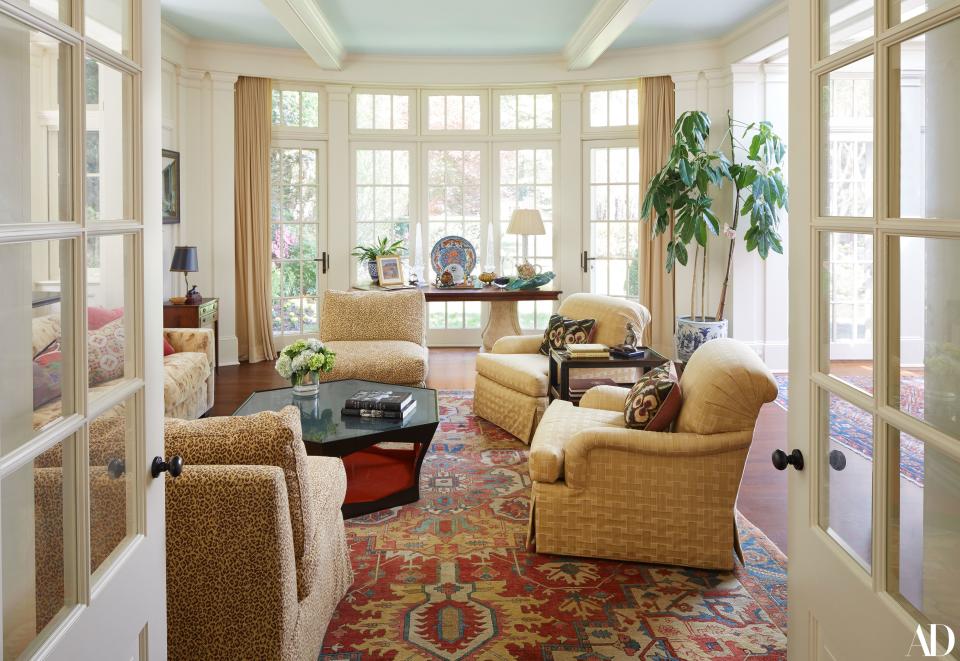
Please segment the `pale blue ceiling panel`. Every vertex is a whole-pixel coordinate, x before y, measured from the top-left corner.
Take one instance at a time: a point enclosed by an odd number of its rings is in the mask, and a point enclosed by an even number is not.
[[[701,41],[718,38],[728,34],[747,21],[777,4],[779,0],[654,0],[613,44],[613,48],[629,48]]]

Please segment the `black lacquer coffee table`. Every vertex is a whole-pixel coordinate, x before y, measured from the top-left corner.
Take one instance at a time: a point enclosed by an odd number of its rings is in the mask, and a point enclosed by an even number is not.
[[[304,444],[308,455],[342,457],[348,479],[347,495],[342,510],[344,517],[349,518],[417,501],[419,497],[419,481],[421,467],[439,423],[439,412],[436,390],[392,385],[362,380],[342,380],[320,383],[318,395],[308,397],[294,396],[292,387],[253,392],[233,415],[246,415],[266,411],[278,411],[291,404],[300,410]],[[416,401],[416,410],[404,420],[342,416],[341,410],[346,399],[361,390],[388,390],[410,392]]]

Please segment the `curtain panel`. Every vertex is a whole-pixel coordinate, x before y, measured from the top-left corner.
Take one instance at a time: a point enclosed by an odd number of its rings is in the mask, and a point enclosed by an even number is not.
[[[652,238],[652,224],[655,218],[642,219],[639,235],[639,250],[640,302],[651,312],[651,322],[646,327],[643,337],[644,343],[667,357],[674,354],[675,296],[675,273],[665,272],[666,254],[666,245],[672,236],[666,234]],[[639,125],[639,142],[640,154],[639,177],[642,196],[650,180],[667,162],[672,145],[672,136],[675,119],[675,86],[670,76],[640,78],[639,85],[640,118]]]
[[[240,77],[236,83],[235,98],[235,197],[236,317],[239,360],[252,363],[274,359],[276,352],[273,343],[271,311],[270,199],[270,184],[271,106],[272,84],[270,78]]]

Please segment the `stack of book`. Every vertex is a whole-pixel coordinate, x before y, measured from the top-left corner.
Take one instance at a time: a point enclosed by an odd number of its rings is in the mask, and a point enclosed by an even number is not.
[[[359,391],[347,399],[341,411],[342,416],[362,417],[367,418],[405,419],[416,410],[416,402],[409,392],[389,391]]]
[[[574,359],[588,359],[609,358],[609,348],[603,344],[567,344],[566,348],[569,358]]]

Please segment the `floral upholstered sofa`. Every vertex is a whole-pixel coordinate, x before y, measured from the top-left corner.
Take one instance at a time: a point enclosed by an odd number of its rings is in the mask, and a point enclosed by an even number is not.
[[[211,408],[214,402],[215,355],[213,330],[207,329],[164,329],[164,386],[165,417],[192,419],[198,418]],[[61,326],[58,313],[34,318],[32,322],[32,345],[34,368],[34,401],[33,428],[38,429],[61,415],[60,394],[60,354]],[[91,312],[88,333],[88,367],[91,396],[110,387],[124,375],[124,332],[122,311],[105,311],[114,313],[114,317],[102,323],[95,323]]]

